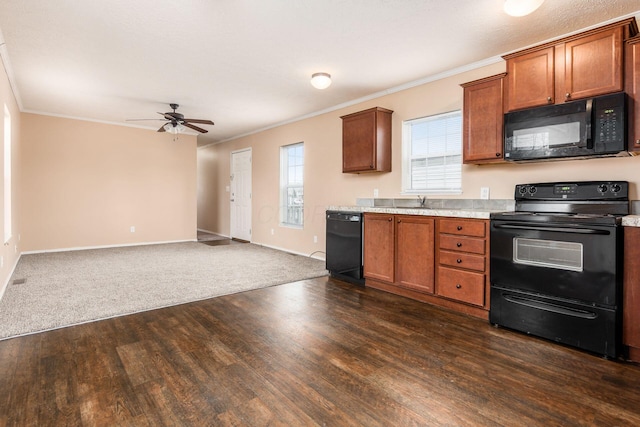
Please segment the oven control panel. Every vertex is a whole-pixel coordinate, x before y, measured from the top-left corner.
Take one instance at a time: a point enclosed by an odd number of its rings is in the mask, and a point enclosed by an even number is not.
[[[581,182],[549,183],[523,184],[516,185],[515,194],[515,200],[579,200],[583,201],[594,200],[628,200],[628,181],[583,181]]]

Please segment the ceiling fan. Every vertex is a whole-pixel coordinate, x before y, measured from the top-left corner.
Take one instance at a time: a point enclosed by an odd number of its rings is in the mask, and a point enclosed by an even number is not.
[[[161,126],[156,132],[168,132],[174,134],[182,132],[185,128],[189,128],[201,133],[206,133],[209,131],[193,124],[193,123],[210,125],[214,125],[214,121],[203,119],[194,119],[184,118],[183,114],[176,112],[179,107],[179,104],[172,103],[168,105],[174,111],[163,113],[157,112],[164,117],[161,119],[130,119],[126,121],[158,120],[166,120],[166,123]]]

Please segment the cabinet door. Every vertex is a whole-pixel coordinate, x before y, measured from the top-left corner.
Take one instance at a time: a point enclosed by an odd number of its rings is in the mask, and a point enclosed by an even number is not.
[[[636,152],[640,150],[640,36],[636,36],[628,41],[626,55],[626,91],[629,97],[629,127],[629,137],[628,150]]]
[[[364,262],[363,269],[365,278],[373,279],[391,283],[394,281],[394,245],[395,239],[393,215],[371,214],[365,214],[364,219]]]
[[[563,95],[565,101],[595,96],[623,90],[623,62],[622,58],[623,46],[623,27],[617,27],[565,43],[565,62],[564,71],[564,82],[565,91]]]
[[[367,111],[362,113],[343,118],[343,172],[366,171],[375,169],[376,165],[376,111]]]
[[[554,47],[547,48],[507,58],[507,110],[509,111],[531,107],[545,105],[554,103]]]
[[[481,163],[501,161],[503,157],[503,86],[504,74],[464,85],[463,128],[463,163]]]
[[[635,348],[635,355],[631,356],[632,360],[640,361],[640,262],[640,228],[634,227],[625,227],[624,234],[624,263],[623,306],[623,344]]]
[[[396,216],[396,261],[397,265],[396,276],[396,284],[422,292],[433,293],[435,277],[434,268],[434,238],[435,228],[433,219],[413,216]]]

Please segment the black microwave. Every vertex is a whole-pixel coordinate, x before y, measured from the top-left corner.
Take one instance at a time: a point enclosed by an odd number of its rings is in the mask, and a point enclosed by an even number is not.
[[[624,92],[554,105],[533,108],[504,114],[504,159],[511,161],[535,160],[591,156],[610,156],[626,151],[627,131],[627,100]]]

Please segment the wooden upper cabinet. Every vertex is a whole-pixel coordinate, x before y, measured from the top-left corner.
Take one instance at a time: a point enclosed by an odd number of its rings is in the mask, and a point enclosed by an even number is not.
[[[507,58],[507,110],[509,111],[554,103],[555,82],[554,71],[554,47],[547,48]]]
[[[629,122],[628,129],[629,131],[628,150],[634,152],[640,152],[640,35],[628,40],[626,48],[626,68],[625,72],[626,84],[626,91],[629,97],[628,104],[629,111],[628,116]]]
[[[391,116],[393,111],[378,107],[373,108],[341,117],[343,128],[343,172],[348,173],[377,172],[391,172]]]
[[[507,63],[507,82],[505,92],[505,112],[526,108],[564,102],[622,91],[624,87],[624,71],[623,48],[624,40],[638,32],[635,18],[625,20],[556,41],[504,56]]]
[[[591,97],[603,94],[622,91],[624,87],[623,82],[623,27],[617,27],[567,42],[560,49],[564,48],[564,85],[565,91],[562,95],[563,101],[570,101],[576,99]]]
[[[503,85],[505,73],[467,83],[461,85],[464,91],[463,110],[463,163],[489,163],[503,161]]]

